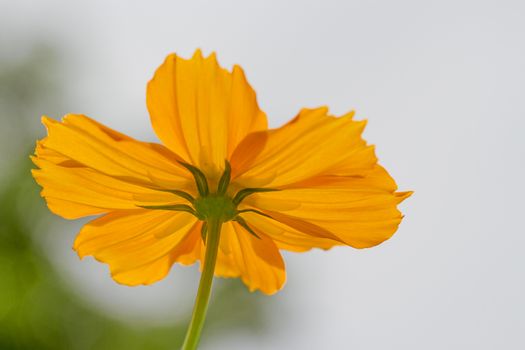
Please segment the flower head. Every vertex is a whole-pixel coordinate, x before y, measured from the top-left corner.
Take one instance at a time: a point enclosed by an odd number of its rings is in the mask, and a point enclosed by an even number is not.
[[[165,277],[174,263],[188,265],[204,259],[208,218],[219,217],[222,224],[215,275],[226,277],[240,277],[249,288],[271,294],[281,289],[285,280],[285,267],[279,249],[301,252],[314,248],[328,249],[338,245],[365,248],[375,246],[393,235],[403,217],[396,207],[411,192],[396,192],[396,183],[377,162],[374,151],[361,137],[366,122],[353,120],[353,112],[340,117],[329,116],[327,108],[302,109],[292,121],[277,129],[268,129],[266,117],[257,104],[256,96],[238,65],[231,72],[220,67],[214,54],[204,58],[198,50],[190,60],[171,54],[159,68],[147,88],[147,104],[153,127],[162,144],[141,142],[111,129],[83,115],[68,114],[59,122],[44,116],[43,120],[49,135],[38,142],[33,160],[39,169],[33,170],[33,176],[43,188],[42,193],[51,211],[67,219],[99,215],[81,229],[73,247],[81,257],[89,255],[109,265],[112,276],[117,282],[128,285],[150,284]]]

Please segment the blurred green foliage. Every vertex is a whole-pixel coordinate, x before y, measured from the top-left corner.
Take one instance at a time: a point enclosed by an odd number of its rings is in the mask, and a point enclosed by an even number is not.
[[[130,326],[86,305],[69,286],[64,284],[42,250],[32,238],[38,226],[38,235],[53,235],[45,229],[50,227],[50,215],[39,193],[40,189],[30,175],[31,163],[28,156],[32,151],[40,125],[34,113],[44,104],[58,104],[60,97],[56,61],[53,50],[39,48],[23,59],[8,62],[0,56],[0,122],[2,126],[0,146],[10,152],[4,152],[0,164],[0,349],[51,349],[55,350],[66,349],[127,349],[175,349],[180,347],[188,322],[174,321],[163,326],[153,325]],[[207,323],[203,334],[204,342],[210,344],[210,338],[242,328],[260,331],[263,326],[261,302],[257,295],[249,293],[238,280],[230,280],[215,289]]]

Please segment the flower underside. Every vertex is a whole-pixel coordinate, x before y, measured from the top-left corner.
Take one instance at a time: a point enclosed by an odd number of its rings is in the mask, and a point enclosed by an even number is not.
[[[250,234],[259,239],[260,238],[241,215],[242,213],[251,212],[266,217],[271,218],[269,215],[255,209],[245,209],[239,210],[238,207],[245,198],[254,193],[278,191],[278,189],[264,188],[245,188],[238,191],[233,197],[228,195],[228,189],[231,179],[231,164],[225,159],[225,169],[217,185],[216,191],[210,191],[210,186],[205,174],[198,168],[190,164],[178,162],[192,174],[198,193],[198,197],[194,198],[191,194],[180,190],[166,190],[188,201],[190,205],[184,204],[163,205],[155,206],[139,206],[146,209],[169,210],[189,213],[203,222],[201,229],[201,236],[204,242],[206,242],[207,228],[207,221],[214,219],[222,223],[230,221],[234,221],[238,223]]]
[[[171,53],[147,84],[146,101],[152,126],[161,143],[143,142],[116,131],[84,115],[68,114],[61,121],[43,117],[48,135],[37,143],[33,161],[37,167],[32,172],[51,211],[67,219],[95,217],[83,226],[74,243],[74,248],[80,257],[90,256],[108,265],[112,278],[119,283],[131,286],[154,283],[166,277],[173,264],[191,265],[205,260],[205,252],[212,244],[213,229],[220,223],[220,235],[214,276],[241,278],[251,291],[259,290],[266,294],[274,294],[282,288],[286,280],[286,268],[280,251],[303,252],[316,248],[325,250],[344,245],[360,249],[375,246],[390,238],[396,231],[403,217],[397,207],[412,192],[397,192],[396,182],[378,162],[374,147],[361,138],[366,122],[354,119],[353,111],[338,117],[331,115],[326,107],[301,109],[295,117],[279,128],[269,130],[266,115],[258,105],[256,96],[241,67],[235,65],[230,71],[221,67],[214,54],[204,57],[199,50],[190,60]]]

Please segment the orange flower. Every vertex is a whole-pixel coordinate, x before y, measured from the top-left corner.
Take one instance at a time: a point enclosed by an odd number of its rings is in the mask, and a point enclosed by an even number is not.
[[[328,249],[337,245],[347,245],[357,248],[372,247],[391,237],[403,217],[396,207],[411,192],[396,192],[396,183],[378,163],[373,149],[360,137],[366,122],[353,120],[353,112],[340,117],[329,116],[327,108],[303,109],[292,121],[277,129],[267,129],[266,115],[258,107],[255,93],[247,82],[242,69],[235,65],[232,73],[220,67],[214,54],[204,58],[198,50],[191,59],[185,60],[173,54],[168,56],[147,86],[147,103],[153,127],[163,145],[139,141],[115,131],[83,115],[66,115],[61,122],[43,117],[49,135],[38,142],[33,160],[39,169],[33,170],[33,176],[43,188],[42,194],[52,212],[68,219],[100,215],[82,228],[73,246],[81,258],[90,255],[109,265],[112,276],[117,282],[128,285],[151,284],[165,277],[173,263],[188,265],[204,259],[209,220],[215,214],[222,226],[216,259],[215,276],[240,277],[249,288],[271,294],[281,289],[285,281],[285,267],[279,249],[300,252],[315,248]]]

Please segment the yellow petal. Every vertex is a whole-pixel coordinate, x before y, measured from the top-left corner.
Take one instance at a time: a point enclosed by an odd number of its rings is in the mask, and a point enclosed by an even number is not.
[[[153,126],[158,136],[166,146],[185,160],[199,167],[211,177],[216,177],[223,169],[225,159],[229,159],[233,151],[244,137],[251,132],[267,129],[266,115],[258,108],[255,93],[246,80],[242,69],[235,65],[232,73],[220,67],[214,53],[205,59],[198,50],[190,60],[183,59],[174,54],[169,55],[156,72],[147,89],[147,104]]]
[[[66,200],[50,197],[45,197],[47,205],[51,212],[62,217],[66,219],[76,219],[88,216],[96,215],[104,213],[109,210],[106,208],[102,208],[96,207],[92,205],[87,205],[79,203],[72,202],[71,200]]]
[[[151,174],[161,178],[170,178],[174,188],[183,186],[190,181],[187,172],[177,162],[177,156],[162,146],[138,141],[126,136],[106,127],[83,115],[69,115],[64,116],[62,123],[46,117],[42,119],[48,130],[48,137],[44,138],[37,147],[37,158],[47,156],[38,152],[43,148],[53,151],[72,161],[85,167],[93,169],[107,175],[149,186],[157,186],[152,182]],[[68,164],[59,164],[65,166],[72,166]]]
[[[147,285],[152,284],[166,277],[169,272],[173,262],[169,255],[165,255],[151,262],[149,262],[137,268],[112,273],[112,277],[117,283],[128,286]]]
[[[215,276],[227,277],[229,278],[238,277],[241,275],[241,271],[236,265],[236,263],[233,257],[235,253],[234,248],[232,245],[232,240],[236,239],[235,235],[236,235],[232,222],[227,222],[222,225],[220,241],[215,272]]]
[[[141,267],[129,270],[124,270],[113,274],[113,278],[117,280],[119,283],[132,286],[140,284],[151,284],[165,277],[174,263],[186,265],[190,265],[196,262],[201,255],[201,251],[202,243],[200,233],[200,227],[201,223],[198,222],[193,226],[182,240],[166,255]]]
[[[331,239],[327,232],[333,235],[334,239],[357,248],[364,248],[376,245],[391,237],[396,230],[402,218],[402,216],[396,206],[411,194],[411,192],[404,192],[396,193],[384,190],[377,186],[378,178],[382,175],[387,183],[391,179],[382,167],[377,167],[374,176],[370,175],[370,183],[367,185],[367,178],[359,178],[354,184],[349,177],[342,187],[332,187],[291,188],[275,192],[259,193],[253,196],[264,198],[268,203],[273,200],[286,201],[301,201],[301,206],[282,213],[267,210],[263,211],[282,224],[295,229],[306,235]],[[257,220],[261,220],[252,214],[249,219],[252,224]],[[296,245],[301,246],[300,237],[297,237]],[[312,226],[303,225],[307,222]],[[286,242],[290,245],[295,242]],[[261,231],[266,228],[260,227]]]
[[[354,175],[359,174],[364,170],[372,168],[376,162],[373,149],[366,144],[360,136],[366,122],[357,122],[352,120],[353,113],[337,118],[328,116],[326,108],[312,109],[303,109],[296,118],[282,127],[262,133],[252,134],[243,141],[232,157],[232,166],[236,171],[236,183],[245,187],[254,187],[259,184],[261,178],[267,178],[268,174],[275,174],[272,179],[268,180],[264,187],[286,187],[313,177],[325,174],[336,175]]]
[[[162,190],[171,189],[193,190],[193,182],[176,161],[176,156],[161,146],[137,141],[101,125],[84,116],[76,115],[67,115],[61,123],[45,117],[44,122],[48,128],[49,135],[37,144],[33,161],[39,168],[31,171],[37,182],[43,187],[42,194],[46,199],[50,210],[65,218],[71,219],[104,213],[119,209],[132,209],[142,206],[185,203],[181,198]]]
[[[204,256],[204,246],[202,243],[201,232],[202,222],[198,221],[194,226],[187,235],[182,242],[178,244],[176,249],[171,254],[171,259],[174,261],[183,265],[192,265],[202,257]]]
[[[329,249],[334,246],[343,244],[340,241],[313,234],[312,232],[304,232],[276,220],[261,216],[257,214],[246,212],[243,216],[251,227],[257,232],[261,234],[263,233],[269,236],[276,244],[278,248],[296,252],[303,252],[314,248]]]
[[[282,288],[286,279],[284,262],[280,254],[276,243],[262,232],[259,239],[253,236],[236,223],[231,221],[222,224],[220,242],[215,271],[215,276],[226,277],[240,277],[250,291],[259,290],[266,294],[273,294]],[[182,264],[189,265],[197,261],[204,261],[205,247],[200,236],[200,223],[198,223],[193,230],[177,248],[178,252],[173,260]]]
[[[363,169],[359,175],[335,175],[325,174],[313,177],[303,181],[299,182],[287,187],[288,188],[332,188],[336,189],[341,188],[345,188],[380,191],[384,191],[392,193],[397,190],[397,186],[394,180],[383,167],[377,164],[369,169]]]
[[[251,291],[259,290],[266,294],[273,294],[282,288],[286,278],[284,262],[275,243],[269,237],[264,234],[260,234],[260,239],[253,236],[235,222],[228,222],[223,225],[224,236],[221,237],[221,245],[229,245],[230,254],[225,254],[224,250],[219,251],[218,257],[216,274],[220,276],[229,277],[235,277],[240,276],[242,280]]]
[[[33,177],[43,188],[41,195],[46,199],[49,209],[56,214],[68,219],[74,219],[89,215],[94,215],[120,209],[136,209],[140,206],[174,204],[181,204],[185,203],[183,199],[170,193],[151,189],[111,177],[89,168],[79,167],[70,168],[56,165],[41,158],[33,158],[34,163],[40,168],[32,170]]]
[[[98,260],[108,264],[113,277],[117,282],[130,285],[145,284],[152,283],[164,277],[173,263],[172,254],[177,251],[177,247],[184,239],[196,223],[196,218],[186,213],[165,211],[139,210],[113,212],[92,221],[83,227],[75,241],[74,248],[81,257],[92,255]]]

